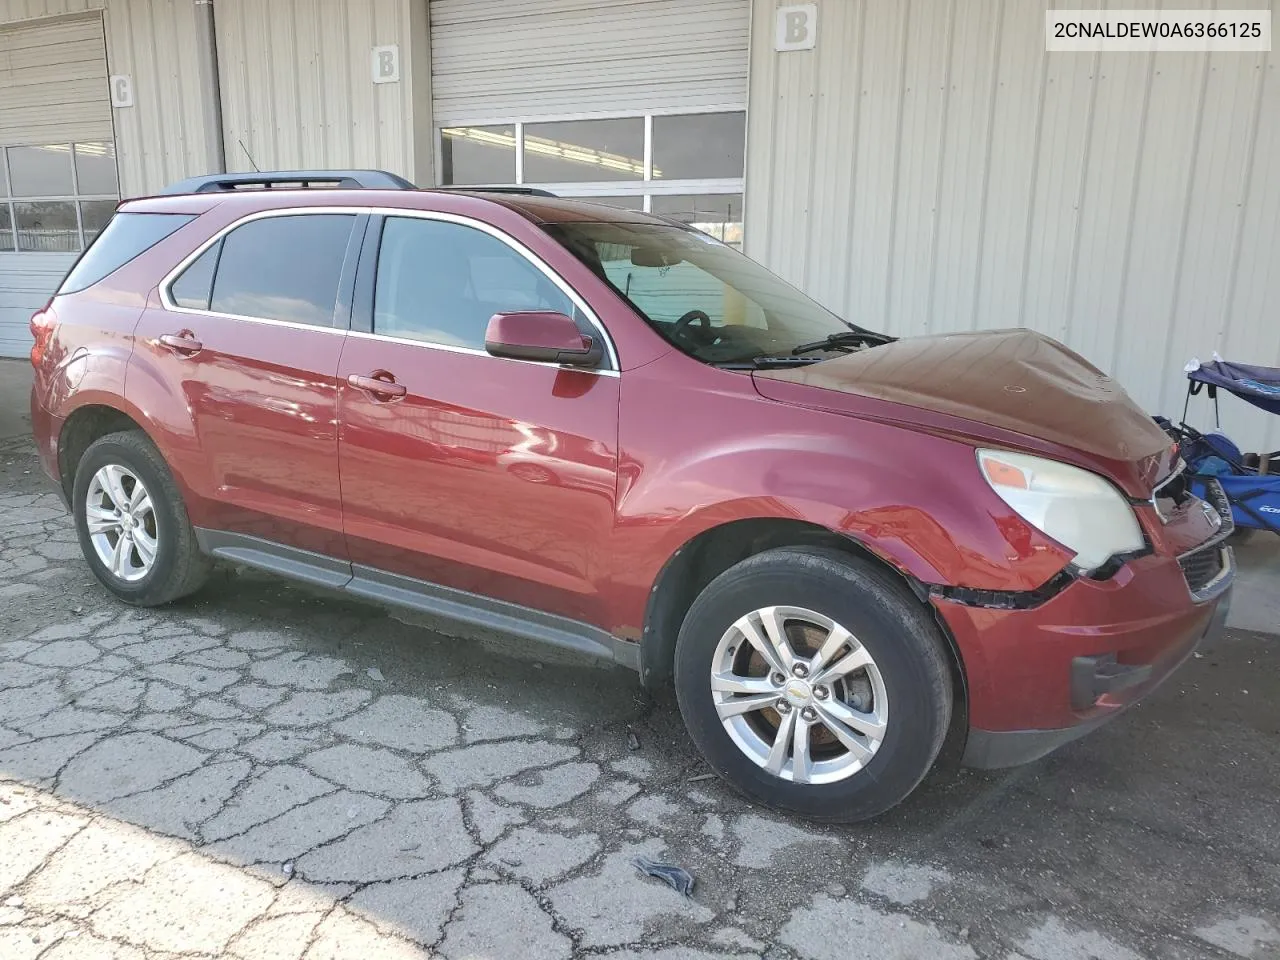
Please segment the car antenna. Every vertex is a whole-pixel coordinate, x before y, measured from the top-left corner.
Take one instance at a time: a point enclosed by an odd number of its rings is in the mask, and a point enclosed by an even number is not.
[[[247,157],[249,162],[253,168],[254,172],[260,172],[260,170],[244,143],[243,140],[238,138],[238,142]]]

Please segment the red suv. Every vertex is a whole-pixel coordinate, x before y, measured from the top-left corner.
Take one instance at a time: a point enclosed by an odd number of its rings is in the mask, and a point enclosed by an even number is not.
[[[734,249],[676,221],[527,191],[418,191],[388,173],[349,171],[198,178],[157,197],[126,202],[33,321],[33,422],[43,464],[71,505],[86,559],[104,586],[127,604],[162,605],[196,591],[217,558],[612,659],[637,669],[646,685],[673,680],[687,729],[713,769],[755,801],[825,820],[865,819],[903,800],[924,777],[953,728],[971,765],[997,767],[1034,759],[1111,718],[1167,676],[1224,619],[1233,575],[1229,511],[1215,488],[1208,503],[1187,492],[1176,447],[1112,380],[1055,341],[1025,329],[897,339],[844,322]]]

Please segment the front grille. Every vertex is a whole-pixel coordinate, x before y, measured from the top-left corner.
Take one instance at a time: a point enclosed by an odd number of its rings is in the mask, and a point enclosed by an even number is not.
[[[1200,593],[1222,572],[1223,566],[1222,548],[1215,544],[1189,553],[1178,560],[1192,595]]]

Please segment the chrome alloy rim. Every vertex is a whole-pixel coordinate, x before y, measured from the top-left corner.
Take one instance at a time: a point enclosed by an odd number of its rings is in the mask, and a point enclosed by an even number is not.
[[[888,698],[881,672],[867,649],[844,627],[820,613],[797,606],[762,607],[738,619],[723,635],[713,656],[710,680],[715,708],[728,735],[747,757],[773,775],[795,783],[822,784],[844,780],[865,767],[883,743],[888,721]]]
[[[157,519],[150,495],[139,478],[127,468],[112,464],[100,468],[91,479],[86,496],[86,522],[89,538],[100,561],[115,578],[125,582],[135,582],[146,576],[153,567],[158,549]]]

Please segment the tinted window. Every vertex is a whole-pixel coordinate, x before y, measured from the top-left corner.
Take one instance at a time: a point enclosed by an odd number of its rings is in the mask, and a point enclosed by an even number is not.
[[[95,241],[73,267],[58,293],[69,293],[84,289],[100,280],[160,241],[194,218],[189,215],[142,213],[117,213],[107,224]]]
[[[480,230],[451,222],[393,217],[386,220],[381,241],[375,291],[374,330],[378,333],[482,350],[487,323],[494,313],[524,310],[556,310],[573,316],[574,304],[544,273],[504,242]]]
[[[221,246],[220,241],[210,247],[188,266],[169,288],[171,298],[178,306],[205,310],[209,308],[213,276]]]
[[[231,231],[225,238],[213,286],[210,307],[215,312],[325,326],[332,325],[339,281],[355,216],[344,214],[320,214],[271,217],[253,221]]]

